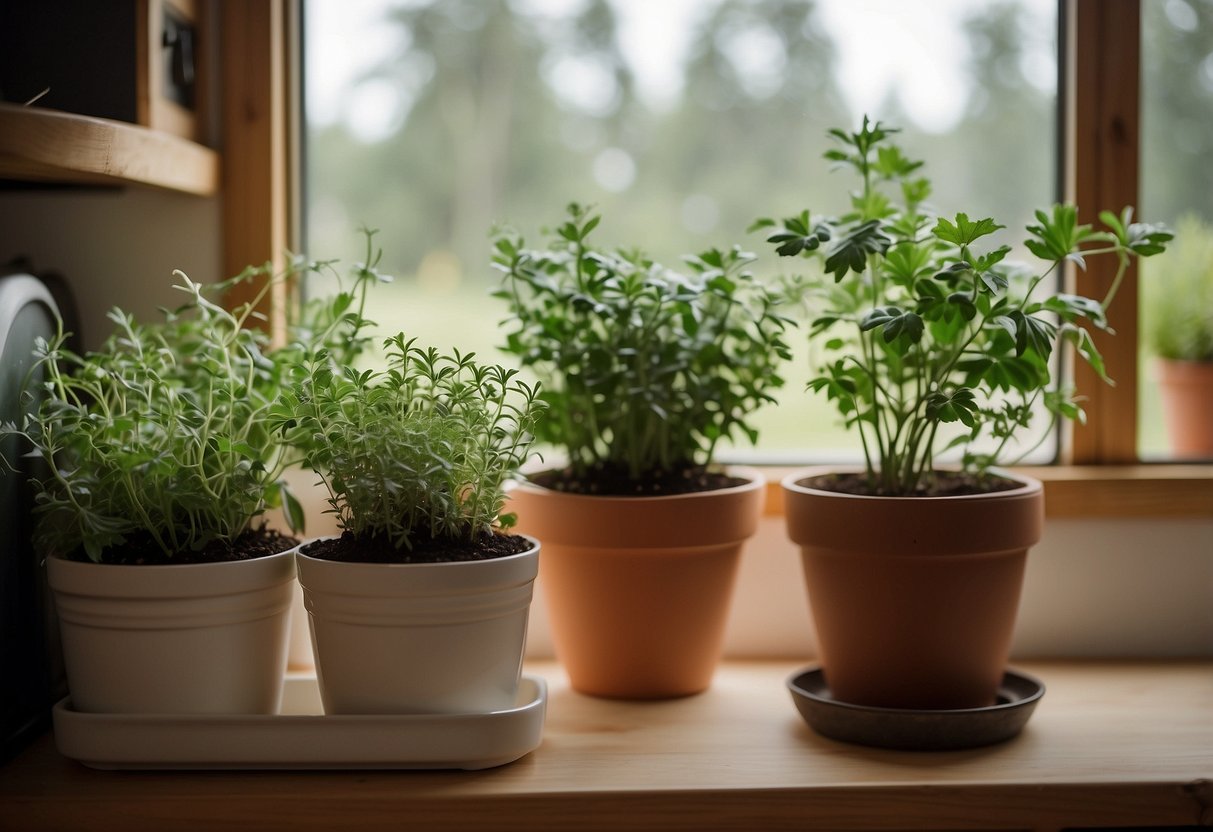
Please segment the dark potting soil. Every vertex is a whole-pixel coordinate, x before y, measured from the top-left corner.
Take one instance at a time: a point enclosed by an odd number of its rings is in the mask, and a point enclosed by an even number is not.
[[[246,560],[279,553],[298,545],[299,540],[262,526],[254,529],[250,529],[231,542],[215,540],[199,550],[186,550],[176,552],[170,556],[163,552],[150,534],[143,532],[131,535],[121,544],[102,550],[101,563],[120,565],[176,565]],[[68,559],[85,562],[92,560],[81,548],[70,555]]]
[[[646,472],[638,479],[631,478],[626,466],[600,462],[581,475],[571,467],[546,471],[528,477],[534,484],[556,491],[585,495],[606,496],[662,496],[719,490],[744,484],[748,480],[730,476],[703,466],[681,466],[668,469],[657,469]]]
[[[368,563],[434,563],[488,560],[519,554],[531,548],[531,541],[519,535],[486,532],[471,540],[440,538],[413,538],[410,548],[396,548],[387,536],[357,537],[348,531],[336,538],[316,541],[303,547],[302,551],[311,557],[334,561]]]
[[[919,497],[943,497],[987,494],[1012,490],[1021,487],[1022,483],[996,475],[977,476],[955,472],[935,472],[933,476],[923,480],[912,494],[902,496]],[[866,496],[890,496],[881,489],[870,488],[866,475],[859,473],[835,473],[806,478],[798,481],[798,485],[838,493]]]

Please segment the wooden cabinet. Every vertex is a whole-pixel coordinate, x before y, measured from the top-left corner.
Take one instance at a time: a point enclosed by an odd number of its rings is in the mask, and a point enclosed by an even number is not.
[[[205,145],[209,137],[210,75],[205,56],[211,51],[210,3],[205,0],[129,0],[101,4],[88,0],[14,0],[0,6],[0,90],[7,102],[0,104],[0,175],[2,179],[66,184],[145,185],[204,195],[216,193],[219,181],[219,156]]]

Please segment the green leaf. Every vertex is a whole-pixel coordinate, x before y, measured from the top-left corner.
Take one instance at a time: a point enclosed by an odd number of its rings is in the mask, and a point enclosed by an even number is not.
[[[1104,225],[1108,227],[1111,233],[1121,247],[1141,256],[1151,256],[1165,251],[1165,243],[1173,239],[1174,235],[1166,226],[1159,224],[1132,223],[1133,208],[1129,206],[1124,208],[1119,218],[1110,211],[1102,211],[1099,216]]]
[[[1036,224],[1027,226],[1027,231],[1033,236],[1024,243],[1031,253],[1044,260],[1057,263],[1066,260],[1072,261],[1080,268],[1085,269],[1085,261],[1081,252],[1081,246],[1084,242],[1107,238],[1093,231],[1090,225],[1078,225],[1077,220],[1077,210],[1073,205],[1058,204],[1053,207],[1051,215],[1039,210],[1035,212]]]
[[[1105,329],[1107,325],[1105,310],[1099,301],[1082,296],[1064,293],[1060,293],[1030,307],[1031,310],[1042,309],[1058,315],[1063,321],[1073,322],[1080,318],[1085,318],[1101,329]]]
[[[814,251],[831,238],[831,230],[829,224],[825,222],[811,223],[810,213],[806,211],[797,216],[785,219],[782,226],[777,226],[772,222],[765,227],[771,227],[776,230],[767,237],[767,241],[778,244],[776,250],[780,256],[793,256],[801,253]]]
[[[1044,401],[1046,409],[1060,417],[1069,419],[1085,425],[1086,416],[1077,399],[1072,396],[1072,391],[1066,389],[1045,391]]]
[[[882,337],[887,344],[899,338],[903,338],[910,343],[916,343],[921,340],[924,330],[923,319],[914,312],[903,310],[897,307],[880,307],[870,311],[860,322],[860,331],[868,331],[877,327],[882,327]]]
[[[992,234],[1005,226],[997,224],[992,218],[984,218],[972,223],[966,213],[957,213],[955,225],[944,218],[939,219],[933,231],[934,236],[941,240],[960,246],[965,246],[984,236]]]
[[[1062,328],[1062,336],[1071,343],[1102,380],[1110,385],[1114,386],[1114,381],[1107,375],[1104,361],[1089,333],[1085,328],[1068,324]]]
[[[281,484],[280,489],[284,514],[292,532],[300,533],[305,531],[305,514],[301,504],[285,484]]]
[[[825,272],[835,275],[835,282],[841,281],[849,271],[861,274],[866,267],[868,254],[883,254],[893,242],[883,231],[879,220],[869,220],[853,227],[834,245],[825,262]]]
[[[884,272],[887,276],[903,285],[910,286],[922,275],[930,271],[932,260],[930,251],[926,246],[910,244],[899,244],[889,248],[886,255],[884,265]]]
[[[948,393],[937,391],[930,393],[926,399],[926,413],[928,417],[940,422],[949,423],[958,421],[968,427],[973,428],[978,424],[978,410],[974,393],[971,389],[962,387]]]
[[[1008,316],[1014,321],[1016,328],[1016,356],[1021,356],[1029,352],[1038,356],[1043,360],[1047,360],[1051,354],[1054,340],[1057,334],[1057,328],[1052,322],[1018,311],[1014,311]]]
[[[885,179],[898,179],[906,177],[922,166],[923,162],[909,159],[905,156],[900,148],[894,145],[888,145],[877,149],[877,158],[873,168],[876,173]]]

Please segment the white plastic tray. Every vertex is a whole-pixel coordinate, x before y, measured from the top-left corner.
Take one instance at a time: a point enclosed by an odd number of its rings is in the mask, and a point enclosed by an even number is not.
[[[522,676],[515,708],[482,714],[422,715],[323,715],[314,676],[287,676],[280,715],[117,715],[74,712],[69,699],[61,700],[53,710],[54,733],[60,753],[93,768],[110,769],[484,769],[515,761],[540,746],[548,692],[542,677]]]

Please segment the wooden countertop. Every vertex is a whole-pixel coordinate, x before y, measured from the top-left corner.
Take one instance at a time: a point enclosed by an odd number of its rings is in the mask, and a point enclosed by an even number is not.
[[[970,751],[923,753],[872,750],[820,738],[801,723],[783,683],[797,666],[787,662],[733,662],[722,667],[711,690],[694,698],[654,703],[628,703],[593,699],[570,691],[558,665],[543,663],[527,667],[550,681],[549,704],[543,746],[528,757],[502,768],[479,772],[108,772],[90,770],[58,754],[48,734],[0,771],[0,830],[206,830],[252,828],[260,830],[539,829],[1058,829],[1072,827],[1213,825],[1213,662],[1116,662],[1024,663],[1020,667],[1044,680],[1048,690],[1022,736],[1000,745]]]

